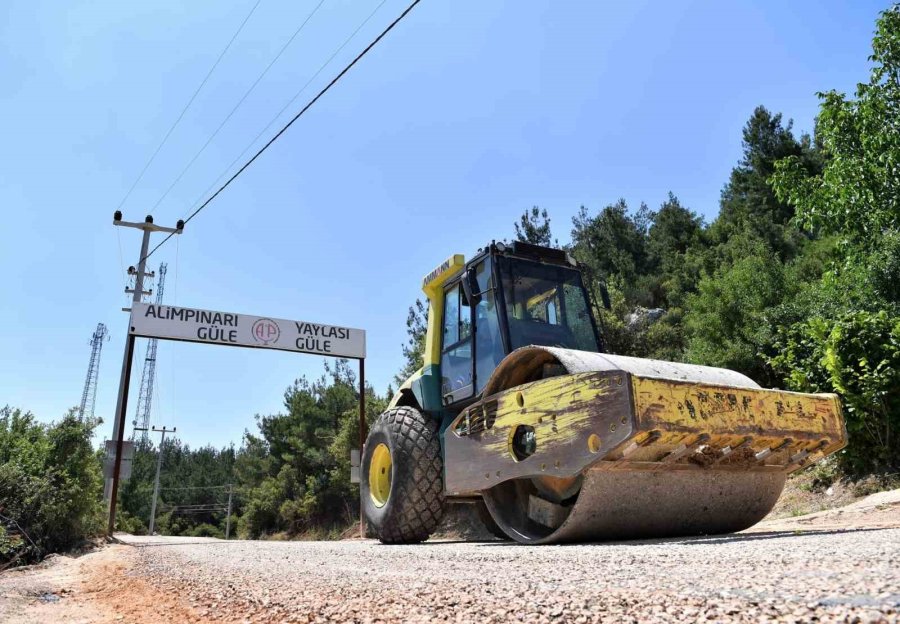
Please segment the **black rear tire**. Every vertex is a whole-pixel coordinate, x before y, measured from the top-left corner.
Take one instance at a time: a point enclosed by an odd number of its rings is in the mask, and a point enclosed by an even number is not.
[[[443,489],[443,462],[439,438],[438,423],[414,408],[405,406],[391,409],[383,413],[372,427],[367,438],[361,466],[361,502],[366,519],[380,541],[387,544],[405,544],[423,542],[436,530],[443,517],[445,505]],[[387,495],[376,486],[374,494],[370,482],[374,452],[383,444],[390,453],[390,483]]]

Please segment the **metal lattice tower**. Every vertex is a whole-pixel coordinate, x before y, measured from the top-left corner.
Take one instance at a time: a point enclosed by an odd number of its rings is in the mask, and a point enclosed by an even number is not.
[[[141,437],[142,444],[148,442],[152,399],[153,395],[158,340],[152,337],[148,343],[139,393],[134,424],[136,428],[142,428]],[[156,305],[162,304],[167,264],[162,262],[159,269],[159,275],[156,294]]]
[[[93,418],[97,391],[97,386],[102,346],[104,342],[108,339],[108,332],[106,326],[102,323],[98,323],[97,327],[89,343],[92,347],[88,370],[81,400],[78,411],[78,417],[81,422],[86,418]]]

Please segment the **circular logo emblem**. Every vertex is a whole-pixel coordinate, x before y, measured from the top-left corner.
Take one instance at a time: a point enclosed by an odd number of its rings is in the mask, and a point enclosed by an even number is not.
[[[268,345],[276,342],[280,335],[280,330],[277,324],[273,320],[266,318],[260,318],[251,326],[251,334],[256,341],[264,345]]]

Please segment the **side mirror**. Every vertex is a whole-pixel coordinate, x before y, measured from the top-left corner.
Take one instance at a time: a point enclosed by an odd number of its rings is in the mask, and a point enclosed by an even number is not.
[[[599,289],[602,303],[603,307],[607,310],[611,310],[611,303],[609,293],[605,282],[600,281],[598,284]]]
[[[461,281],[464,293],[470,306],[474,307],[480,302],[482,293],[480,292],[474,267],[470,267],[466,271],[465,275]]]

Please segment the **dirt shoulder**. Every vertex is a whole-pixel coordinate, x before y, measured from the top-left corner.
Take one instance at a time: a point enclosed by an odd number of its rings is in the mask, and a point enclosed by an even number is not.
[[[787,480],[785,487],[775,506],[766,519],[790,518],[846,506],[860,501],[872,494],[891,490],[900,489],[900,474],[876,474],[853,478],[840,476],[836,462],[829,458],[820,463],[791,475]]]
[[[9,624],[56,622],[103,624],[120,624],[124,622],[206,622],[201,611],[193,608],[188,599],[160,591],[135,575],[136,552],[132,546],[121,544],[109,544],[87,554],[77,557],[53,555],[40,564],[9,571],[0,576],[0,621]]]
[[[752,527],[748,532],[783,530],[846,530],[892,528],[900,527],[900,488],[870,495],[848,505],[799,516],[767,519]]]

